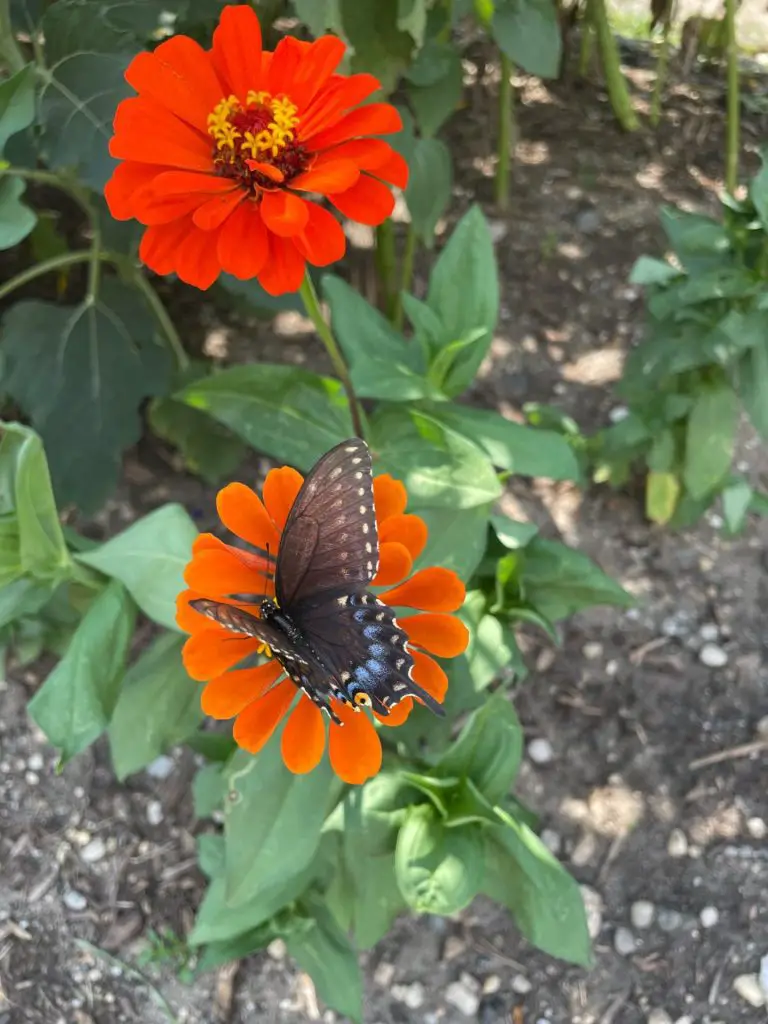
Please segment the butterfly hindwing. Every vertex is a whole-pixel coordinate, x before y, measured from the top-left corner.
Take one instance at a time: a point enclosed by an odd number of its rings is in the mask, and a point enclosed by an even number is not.
[[[303,599],[328,591],[343,589],[349,591],[368,585],[378,570],[379,548],[373,496],[371,456],[367,446],[360,438],[353,438],[337,446],[320,459],[307,476],[291,509],[281,539],[276,568],[276,597],[281,608],[288,614]]]
[[[320,662],[330,670],[354,703],[356,695],[362,692],[369,696],[374,710],[385,716],[406,696],[416,697],[438,715],[444,714],[442,706],[411,679],[414,663],[408,648],[407,636],[397,623],[393,610],[368,592],[360,589],[350,592],[324,594],[312,601],[306,600],[294,614],[294,620]]]

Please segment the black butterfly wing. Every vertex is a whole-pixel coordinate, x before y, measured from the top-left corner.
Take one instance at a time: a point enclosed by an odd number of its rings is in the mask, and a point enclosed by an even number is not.
[[[273,625],[230,604],[207,599],[197,599],[190,602],[192,608],[237,635],[256,638],[267,646],[296,686],[302,689],[313,702],[323,710],[335,721],[340,721],[331,708],[330,699],[333,693],[327,669],[321,664],[310,649],[301,644],[294,643],[284,632]]]
[[[393,609],[360,587],[352,592],[325,593],[317,598],[303,601],[294,613],[294,620],[303,633],[317,658],[331,673],[353,704],[361,703],[360,694],[367,695],[374,710],[385,716],[406,696],[416,697],[435,713],[442,716],[445,712],[440,704],[411,678],[414,662],[408,648],[407,636],[397,623]]]
[[[373,496],[371,456],[366,443],[357,437],[339,444],[321,458],[309,473],[290,511],[281,539],[277,560],[275,585],[278,604],[288,615],[293,615],[295,606],[303,600],[328,591],[350,591],[366,587],[377,573],[379,558],[378,538]]]

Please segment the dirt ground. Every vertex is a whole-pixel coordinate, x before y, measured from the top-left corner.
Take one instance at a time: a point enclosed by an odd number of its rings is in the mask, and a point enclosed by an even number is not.
[[[453,920],[404,918],[364,960],[367,1024],[719,1024],[757,1024],[767,1012],[750,1005],[738,976],[755,973],[768,949],[768,799],[766,795],[768,522],[754,520],[736,540],[722,540],[713,515],[691,532],[674,536],[646,525],[632,496],[517,480],[504,501],[588,553],[639,598],[636,610],[590,610],[565,624],[559,650],[528,645],[534,671],[515,700],[528,737],[549,739],[553,758],[544,766],[525,759],[516,790],[541,813],[546,840],[586,889],[596,966],[589,972],[553,961],[521,941],[506,913],[481,899]],[[114,782],[103,742],[55,775],[55,754],[24,713],[41,674],[41,666],[0,683],[0,1024],[161,1024],[284,1024],[340,1019],[318,1004],[310,981],[289,962],[280,943],[236,967],[186,983],[184,943],[152,938],[162,931],[184,937],[204,886],[195,864],[190,785],[196,762],[189,752],[175,751],[123,785]],[[660,199],[713,209],[722,160],[722,95],[710,80],[677,89],[658,134],[620,135],[599,88],[526,83],[518,107],[521,130],[512,212],[502,218],[492,206],[493,69],[471,53],[486,89],[474,89],[449,132],[458,167],[454,215],[476,198],[492,220],[503,286],[503,310],[493,348],[470,399],[514,413],[529,399],[558,403],[590,430],[607,421],[625,352],[641,329],[642,303],[626,277],[637,254],[658,251],[657,207]],[[223,353],[324,364],[303,323],[283,316],[276,326],[244,318],[186,294],[172,293],[174,316],[191,342]],[[145,441],[127,459],[124,484],[100,521],[110,531],[166,499],[181,500],[205,527],[212,519],[212,491],[173,467],[166,452]],[[743,469],[768,486],[766,454],[745,434]],[[745,146],[754,150],[766,127],[755,119],[745,127]],[[632,69],[641,110],[649,97],[646,72]],[[703,645],[716,646],[721,668],[705,667]]]

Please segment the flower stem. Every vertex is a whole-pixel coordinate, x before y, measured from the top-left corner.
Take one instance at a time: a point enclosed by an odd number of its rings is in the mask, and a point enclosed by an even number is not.
[[[514,65],[502,50],[501,55],[501,76],[499,92],[498,123],[498,156],[495,180],[495,195],[496,203],[500,210],[507,210],[509,206],[509,179],[514,130],[513,95],[511,77],[514,72]]]
[[[401,271],[401,287],[396,296],[393,320],[394,325],[398,330],[402,330],[404,316],[402,300],[402,292],[407,292],[411,290],[417,241],[417,236],[413,225],[409,224],[403,256]]]
[[[583,79],[587,78],[592,60],[594,37],[593,27],[588,17],[584,14],[581,21],[581,41],[579,57],[578,70],[579,77]]]
[[[319,336],[325,347],[335,371],[341,382],[347,395],[353,427],[357,437],[364,438],[362,411],[355,392],[343,354],[331,330],[322,313],[316,291],[308,270],[307,269],[300,290],[300,294],[307,314],[312,321]]]
[[[131,267],[131,280],[142,293],[151,311],[165,335],[169,345],[175,356],[178,368],[182,373],[189,367],[190,361],[176,328],[160,298],[140,268]]]
[[[600,57],[603,67],[609,99],[615,115],[622,129],[626,131],[636,131],[639,127],[639,122],[632,104],[626,80],[621,70],[618,46],[610,25],[605,0],[588,0],[587,13],[595,31]]]
[[[735,21],[737,4],[735,0],[725,0],[725,18],[727,61],[727,104],[725,184],[729,194],[734,195],[738,182],[740,126],[740,90],[738,56]]]
[[[21,272],[0,287],[0,301],[17,289],[44,275],[79,263],[89,262],[92,258],[92,254],[90,250],[71,252],[57,255],[32,266]]]
[[[670,46],[671,14],[672,6],[670,3],[663,24],[663,35],[657,61],[656,72],[650,112],[650,122],[653,127],[657,127],[661,118],[663,96],[666,80]]]
[[[389,218],[376,227],[376,265],[383,298],[383,304],[386,314],[390,320],[394,319],[396,309],[397,291],[395,282],[396,272],[396,259],[394,233],[392,222]]]

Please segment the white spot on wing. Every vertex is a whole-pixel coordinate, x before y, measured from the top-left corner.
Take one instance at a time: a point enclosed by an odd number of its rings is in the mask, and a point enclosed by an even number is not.
[[[364,534],[368,534],[369,532],[369,524],[365,523],[362,526],[363,535]]]

